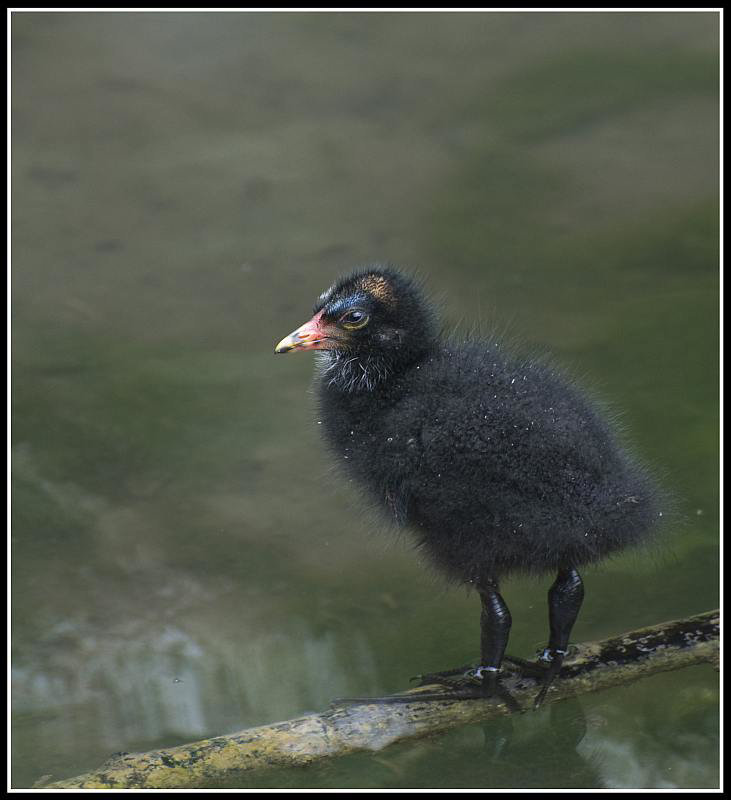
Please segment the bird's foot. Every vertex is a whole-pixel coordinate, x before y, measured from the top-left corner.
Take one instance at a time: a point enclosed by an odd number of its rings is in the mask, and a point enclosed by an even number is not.
[[[477,666],[464,673],[462,680],[466,687],[471,687],[475,697],[484,698],[493,698],[499,701],[503,701],[512,711],[519,712],[523,711],[520,705],[500,679],[501,669],[490,666]]]
[[[542,704],[552,684],[559,674],[565,657],[569,651],[555,648],[546,648],[539,657],[539,662],[544,663],[544,674],[542,680],[542,686],[534,702],[534,709],[538,709]]]
[[[522,675],[536,679],[541,686],[540,690],[534,701],[534,709],[538,709],[543,703],[550,688],[560,673],[564,660],[569,652],[569,650],[546,648],[537,655],[537,661],[531,661],[518,657],[505,655],[504,660],[516,667]]]
[[[488,699],[493,698],[503,701],[514,711],[522,711],[518,703],[509,691],[500,681],[501,670],[496,667],[478,665],[478,666],[467,665],[462,667],[441,672],[431,673],[416,676],[411,680],[419,680],[419,686],[438,684],[448,690],[448,694],[458,695],[462,699]]]
[[[419,680],[419,686],[430,686],[436,684],[443,687],[443,691],[430,691],[406,693],[382,697],[372,697],[341,698],[335,703],[412,703],[424,701],[446,701],[476,699],[493,699],[504,702],[512,711],[519,712],[523,710],[509,691],[500,681],[500,669],[493,667],[467,665],[462,667],[441,672],[418,675],[410,680]]]
[[[451,689],[464,689],[487,686],[492,687],[497,681],[497,677],[500,672],[499,668],[480,666],[467,665],[453,669],[439,672],[422,674],[412,677],[410,681],[419,681],[418,686],[424,686],[436,684]]]

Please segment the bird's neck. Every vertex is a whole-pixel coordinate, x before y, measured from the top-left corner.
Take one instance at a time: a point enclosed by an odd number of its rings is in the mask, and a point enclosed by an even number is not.
[[[387,358],[379,354],[356,354],[335,350],[317,352],[317,364],[319,376],[323,386],[340,391],[346,394],[356,394],[373,391],[380,386],[388,384],[393,374],[394,364]]]
[[[376,390],[378,395],[391,394],[398,389],[398,385],[404,382],[399,379],[416,365],[428,358],[439,346],[437,336],[424,334],[419,337],[418,342],[405,343],[401,338],[397,347],[373,349],[364,351],[342,350],[324,350],[316,352],[318,375],[323,388],[348,395],[371,394]]]

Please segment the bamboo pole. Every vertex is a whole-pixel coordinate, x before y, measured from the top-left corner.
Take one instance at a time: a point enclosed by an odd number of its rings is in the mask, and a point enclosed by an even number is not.
[[[234,781],[237,773],[274,767],[304,766],[318,760],[360,751],[378,751],[393,743],[440,732],[469,723],[482,722],[514,711],[503,702],[495,699],[446,700],[423,700],[419,695],[440,691],[442,687],[422,686],[394,696],[399,702],[334,703],[330,710],[175,747],[143,753],[118,755],[92,772],[74,778],[48,783],[48,776],[43,782],[44,788],[177,788],[204,787],[214,782]],[[560,678],[549,690],[545,703],[626,683],[652,674],[710,661],[718,669],[719,649],[719,611],[714,611],[633,631],[613,638],[578,645],[564,663]],[[536,680],[512,669],[502,681],[522,709],[531,708],[537,689]]]

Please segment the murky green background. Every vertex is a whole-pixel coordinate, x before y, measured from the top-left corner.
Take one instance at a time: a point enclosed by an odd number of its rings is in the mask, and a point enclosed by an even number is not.
[[[589,639],[714,608],[718,602],[718,22],[716,14],[15,14],[12,19],[13,191],[13,785],[26,788],[45,773],[61,779],[96,767],[112,753],[161,747],[323,709],[334,696],[399,691],[411,674],[468,662],[478,650],[478,602],[423,568],[405,538],[396,538],[365,514],[319,443],[310,387],[312,356],[273,357],[272,345],[306,318],[316,295],[339,273],[365,261],[388,260],[421,270],[451,323],[499,329],[527,349],[544,348],[617,410],[637,451],[665,476],[684,516],[658,552],[629,555],[585,574],[587,597],[574,639]],[[718,785],[717,674],[699,666],[496,724],[295,771],[244,777],[231,786],[358,787],[710,787]],[[510,651],[528,656],[545,641],[547,580],[513,580],[504,589],[514,620]]]

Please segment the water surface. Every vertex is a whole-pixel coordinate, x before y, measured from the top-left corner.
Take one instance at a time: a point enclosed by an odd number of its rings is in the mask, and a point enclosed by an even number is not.
[[[95,768],[113,752],[157,748],[320,710],[335,696],[397,692],[412,674],[467,662],[478,652],[478,601],[425,570],[405,537],[396,538],[360,508],[356,489],[341,478],[318,439],[309,354],[275,359],[272,345],[306,318],[314,298],[341,272],[366,261],[387,260],[420,270],[452,325],[504,331],[519,349],[545,351],[617,411],[635,451],[663,476],[683,515],[658,552],[626,555],[585,574],[587,598],[573,638],[586,641],[718,606],[718,27],[716,14],[24,14],[12,17],[13,141],[13,786],[28,787],[44,773],[63,778]],[[711,667],[696,667],[515,719],[296,771],[243,776],[232,787],[712,787],[718,785],[718,681]],[[511,580],[503,592],[514,616],[510,651],[528,656],[545,641],[547,580]]]

